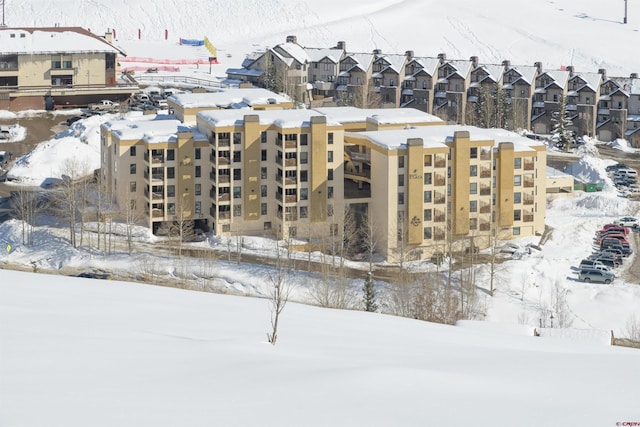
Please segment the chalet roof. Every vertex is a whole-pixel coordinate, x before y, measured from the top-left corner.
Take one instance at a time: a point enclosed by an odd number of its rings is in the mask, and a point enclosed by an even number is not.
[[[80,27],[44,27],[40,28],[30,27],[21,27],[19,28],[0,28],[0,54],[36,54],[97,52],[102,53],[112,53],[126,56],[124,50],[110,43],[106,39]]]
[[[393,69],[396,73],[400,73],[406,60],[406,56],[399,54],[385,54],[380,56],[375,60],[377,61],[381,59],[387,62],[386,63],[390,64],[381,71],[383,71],[389,68]]]
[[[561,88],[566,88],[568,80],[570,75],[569,71],[563,70],[548,70],[539,75],[538,78],[544,75],[548,76]],[[552,84],[548,85],[549,86]]]
[[[511,66],[508,71],[512,70],[518,73],[523,81],[530,85],[532,85],[536,76],[537,71],[537,67],[533,66]],[[511,82],[514,83],[516,82]]]
[[[586,88],[590,89],[594,92],[598,91],[600,87],[600,83],[602,78],[602,74],[596,73],[578,73],[569,79],[570,82],[576,79],[580,79],[583,83],[583,84],[577,87],[575,91],[580,91]]]
[[[361,69],[365,70],[369,69],[374,59],[374,55],[370,53],[351,53],[346,55],[344,59],[349,58],[353,59],[356,63],[360,64]]]
[[[422,67],[423,67],[423,71],[427,72],[431,76],[435,75],[439,65],[439,59],[431,57],[414,57],[412,61],[408,62],[410,63],[414,61]],[[417,71],[414,75],[418,73]]]
[[[319,62],[325,58],[329,59],[331,61],[336,64],[340,61],[344,52],[343,50],[335,47],[330,48],[304,48],[304,50],[307,55],[309,62]]]
[[[278,45],[273,49],[277,50],[280,54],[280,49],[283,53],[282,54],[283,57],[288,57],[302,64],[309,62],[309,58],[304,48],[298,44],[293,42],[286,42]]]
[[[630,95],[640,95],[640,79],[636,78],[633,79],[629,78],[623,78],[613,77],[612,79],[618,84],[620,88]]]
[[[460,75],[464,78],[469,75],[473,65],[471,61],[467,60],[451,60],[444,63],[450,65],[456,69]]]
[[[489,64],[487,65],[481,65],[470,72],[473,73],[479,73],[484,70],[485,76],[483,79],[479,80],[479,84],[488,78],[496,83],[501,80],[504,69],[502,65]]]

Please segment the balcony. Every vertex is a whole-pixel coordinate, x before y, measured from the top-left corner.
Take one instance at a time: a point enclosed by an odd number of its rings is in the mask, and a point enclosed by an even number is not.
[[[479,211],[479,212],[484,214],[492,212],[491,211],[491,205],[489,204],[481,204]]]
[[[444,194],[436,193],[435,192],[434,200],[434,204],[443,204],[446,202],[446,198]]]
[[[159,209],[152,209],[152,218],[160,218],[164,217],[164,213],[163,210]]]
[[[230,140],[231,142],[230,138],[226,138],[228,139],[218,139],[218,147],[228,147],[231,145]]]
[[[444,176],[440,175],[435,175],[434,180],[434,182],[433,180],[435,186],[444,186],[446,183],[446,179]]]
[[[217,182],[221,184],[226,184],[230,183],[230,175],[218,175],[218,177]]]
[[[217,157],[218,163],[218,164],[223,165],[229,165],[230,163],[230,157]]]
[[[296,149],[297,147],[297,141],[285,141],[285,149]]]
[[[523,217],[523,221],[526,222],[533,222],[534,218],[534,215],[532,214],[524,214]]]
[[[485,161],[491,160],[491,152],[488,152],[482,151],[480,155],[480,160]]]
[[[487,186],[481,186],[480,191],[480,195],[485,196],[487,196],[491,194],[491,187]]]
[[[491,169],[489,168],[481,168],[480,173],[480,177],[483,178],[490,178],[491,176]]]
[[[480,222],[479,229],[481,231],[490,231],[491,227],[491,226],[490,222]]]
[[[154,164],[159,164],[164,163],[165,159],[164,160],[164,156],[160,155],[152,155],[151,158],[151,163]]]
[[[524,205],[533,205],[534,203],[534,197],[524,197],[523,202]]]
[[[524,170],[534,170],[534,166],[535,166],[534,162],[524,162],[523,167]]]
[[[219,212],[218,217],[219,220],[227,220],[231,218],[231,212],[229,211],[222,211],[224,212]]]
[[[285,158],[285,167],[293,167],[297,166],[297,159],[295,158]]]
[[[438,168],[442,168],[446,167],[446,159],[436,159],[434,163],[434,167]]]
[[[152,181],[164,181],[164,174],[162,173],[154,173],[156,174],[152,174],[151,177]]]
[[[534,187],[534,180],[532,179],[525,179],[523,183],[523,186],[526,188],[530,188]]]
[[[446,220],[446,216],[444,212],[436,211],[434,217],[434,222],[445,222]]]
[[[218,199],[217,197],[218,202],[229,202],[230,200],[230,193],[220,193],[222,194],[218,194]]]

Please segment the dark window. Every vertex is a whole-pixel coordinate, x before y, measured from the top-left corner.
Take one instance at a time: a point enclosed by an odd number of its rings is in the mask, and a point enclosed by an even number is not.
[[[233,172],[233,179],[236,180],[241,180],[241,169],[234,169]]]
[[[195,194],[196,196],[200,196],[201,194],[201,184],[195,184]]]
[[[268,170],[267,167],[262,167],[261,170],[261,179],[267,179]]]
[[[234,144],[241,144],[241,133],[239,132],[234,132],[233,136],[234,142]]]
[[[233,161],[236,162],[240,162],[241,160],[241,151],[234,151],[233,154]]]
[[[470,158],[474,159],[478,157],[478,151],[477,147],[473,147],[471,148],[470,149]]]
[[[201,177],[201,166],[195,166],[195,177],[197,178]]]
[[[136,164],[130,164],[130,174],[136,174]]]
[[[167,177],[168,179],[172,179],[175,178],[175,168],[173,167],[168,167],[167,170]]]
[[[333,171],[334,173],[333,169],[328,169],[327,175],[327,179],[330,181],[333,180]]]
[[[329,132],[328,135],[328,144],[333,144],[334,142],[334,134],[331,132]]]
[[[305,146],[308,145],[308,135],[306,134],[300,134],[300,144],[301,146]]]
[[[130,150],[130,156],[136,156],[136,148],[135,146],[131,146],[129,152]]]
[[[303,182],[307,182],[308,180],[308,171],[300,171],[300,181]]]
[[[175,160],[175,150],[173,149],[168,149],[167,152],[167,160],[172,161],[170,160]]]
[[[267,133],[266,131],[262,131],[261,134],[261,143],[266,143],[267,141]]]
[[[261,151],[261,161],[266,161],[267,159],[267,151],[268,150],[264,149],[262,150]]]
[[[168,185],[167,188],[167,197],[174,197],[175,195],[175,186],[173,185]]]
[[[130,192],[136,192],[136,188],[137,186],[135,181],[131,181],[133,182],[130,182]]]
[[[201,159],[201,150],[200,148],[196,148],[195,151],[195,159],[197,160]]]

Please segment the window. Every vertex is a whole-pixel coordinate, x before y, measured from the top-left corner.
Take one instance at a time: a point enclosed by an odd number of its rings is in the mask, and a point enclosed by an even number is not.
[[[308,171],[302,170],[304,171],[300,171],[300,182],[307,182],[308,180]]]
[[[267,167],[262,167],[261,170],[261,179],[267,179],[268,174],[268,170]]]
[[[267,203],[261,203],[261,215],[267,215],[268,210],[268,206]]]
[[[333,197],[333,192],[334,188],[332,187],[327,187],[327,189],[328,199],[332,199]]]
[[[398,156],[398,168],[404,168],[404,156]]]
[[[515,192],[514,195],[514,203],[521,203],[521,193],[519,192]]]
[[[135,146],[131,146],[129,150],[130,154],[130,156],[135,157],[136,155],[136,148]]]
[[[130,210],[136,210],[136,200],[130,200]]]
[[[230,232],[230,224],[223,224],[222,227],[222,231],[225,232]]]
[[[398,174],[398,186],[402,186],[406,185],[404,183],[404,174],[400,174],[399,176]]]
[[[201,194],[201,184],[195,184],[195,194],[196,196],[200,196]]]
[[[477,218],[470,218],[469,221],[469,229],[472,230],[477,230],[478,228],[478,222]]]
[[[241,175],[241,169],[234,169],[233,172],[233,180],[239,181],[242,179]]]
[[[233,162],[241,162],[241,151],[234,151],[233,154]]]
[[[432,155],[424,155],[424,166],[432,166]]]
[[[195,156],[194,156],[196,160],[200,160],[201,158],[201,148],[196,148],[195,151]]]
[[[514,175],[514,186],[520,186],[521,184],[521,175]]]
[[[517,209],[519,210],[514,210],[514,221],[520,221],[521,219],[521,210]]]
[[[451,189],[452,187],[450,183],[448,184],[447,185],[447,196],[451,196]]]
[[[308,134],[300,134],[300,145],[303,146],[307,146],[308,144]]]
[[[333,162],[333,151],[328,151],[328,162]]]
[[[175,195],[175,185],[168,185],[167,188],[167,197],[174,197]]]
[[[329,132],[328,135],[328,144],[333,144],[334,142],[334,134],[331,132]]]
[[[175,215],[175,203],[168,203],[167,206],[167,212],[172,215]]]
[[[303,206],[301,207],[300,208],[300,218],[307,218],[308,216],[308,207],[304,206]]]
[[[243,214],[242,213],[241,205],[234,205],[233,208],[233,216],[235,217],[239,217]]]
[[[472,212],[477,212],[477,201],[473,200],[471,202],[470,200],[470,204],[469,211]]]
[[[261,197],[267,197],[267,185],[261,185]]]
[[[470,149],[470,158],[475,159],[478,157],[478,151],[477,147],[473,147],[471,148]]]
[[[308,162],[308,153],[306,152],[300,152],[300,164],[307,164]]]
[[[398,203],[399,205],[403,205],[404,203],[404,192],[399,192],[398,195]]]
[[[333,205],[328,205],[327,208],[327,216],[332,217],[334,213]]]
[[[431,185],[432,183],[432,173],[425,173],[424,176],[424,185]]]
[[[334,173],[334,170],[332,169],[328,169],[327,174],[327,179],[330,181],[332,181],[334,176],[333,177]]]
[[[306,188],[301,188],[300,191],[300,200],[307,200],[308,198],[308,189]]]
[[[135,181],[131,181],[130,184],[130,192],[136,192],[137,185]]]
[[[267,133],[266,131],[262,131],[261,134],[261,143],[266,143],[267,141]]]
[[[135,162],[134,164],[130,164],[130,174],[134,175],[136,174],[136,170],[137,168]]]
[[[515,236],[520,235],[520,227],[513,227],[512,232],[513,235]]]
[[[173,149],[168,149],[167,152],[167,160],[171,161],[175,160],[175,150]]]
[[[470,168],[470,176],[475,177],[478,175],[478,169],[477,165],[471,165]]]
[[[428,240],[432,239],[432,228],[430,227],[425,227],[424,230],[423,234],[423,238],[424,240]]]
[[[424,222],[425,221],[431,221],[432,219],[432,210],[430,209],[425,209],[423,215]]]
[[[263,229],[266,230],[271,230],[272,226],[271,222],[264,222],[264,224]]]
[[[424,191],[424,203],[431,203],[432,201],[432,192],[430,191]]]
[[[514,158],[514,169],[520,169],[522,166],[522,158],[518,157],[516,158]]]
[[[267,159],[267,151],[268,150],[264,149],[262,150],[261,151],[261,161],[266,161]]]
[[[202,212],[201,205],[202,207],[202,202],[200,201],[196,201],[194,210],[196,214],[200,214]]]
[[[234,186],[233,191],[233,195],[234,199],[238,199],[241,198],[241,187],[239,186]]]
[[[294,226],[290,226],[288,229],[289,238],[290,237],[295,238],[297,235],[297,228]]]
[[[195,166],[195,177],[197,178],[201,177],[201,166]]]
[[[241,133],[239,132],[234,132],[233,136],[234,144],[241,144],[242,139],[241,137]]]
[[[470,194],[477,194],[477,183],[470,183]]]
[[[175,168],[173,167],[168,167],[167,170],[167,177],[168,179],[172,179],[175,178]]]

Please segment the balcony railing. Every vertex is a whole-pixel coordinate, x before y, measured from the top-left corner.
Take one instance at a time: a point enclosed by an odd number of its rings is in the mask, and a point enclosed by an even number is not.
[[[446,179],[445,177],[440,175],[436,175],[434,178],[434,182],[433,180],[435,186],[444,186],[446,183]]]
[[[490,213],[491,211],[491,205],[487,204],[482,204],[480,207],[479,212],[482,213]]]
[[[480,159],[484,161],[491,160],[491,153],[489,152],[481,152],[480,157]]]
[[[446,160],[444,159],[436,159],[434,163],[434,167],[439,168],[447,167],[446,166]]]
[[[285,141],[285,149],[296,149],[297,147],[297,141]]]
[[[295,195],[289,195],[285,196],[285,202],[288,203],[296,203],[297,201],[297,196]]]
[[[481,186],[480,191],[480,195],[486,196],[491,194],[491,187],[485,186]]]
[[[525,197],[523,200],[523,204],[526,205],[530,205],[534,204],[534,198],[532,197]]]
[[[523,186],[529,188],[534,187],[534,180],[532,179],[525,179],[523,183]]]
[[[223,193],[218,195],[218,199],[216,199],[220,202],[229,202],[230,200],[230,193]]]
[[[218,164],[225,165],[229,165],[230,163],[230,157],[217,157],[218,161]]]
[[[490,222],[480,222],[479,229],[481,231],[489,231],[491,227]]]
[[[523,221],[526,222],[533,222],[534,218],[534,215],[532,214],[524,214],[523,217]]]
[[[523,166],[524,170],[534,170],[534,162],[524,162]]]
[[[230,175],[218,175],[217,182],[221,184],[226,184],[230,183]]]
[[[480,177],[483,178],[490,178],[491,176],[491,169],[489,168],[481,168],[480,173]]]
[[[218,219],[225,220],[227,220],[231,218],[231,212],[229,211],[225,211],[223,212],[219,212],[218,217]]]
[[[229,147],[230,145],[230,139],[218,139],[218,144],[216,144],[220,147]]]
[[[154,218],[157,218],[164,217],[164,213],[162,210],[158,209],[153,209],[152,211],[152,215],[150,215]]]
[[[297,159],[295,158],[286,158],[285,161],[285,167],[293,167],[297,166]]]
[[[444,194],[440,194],[436,193],[434,197],[434,204],[443,204],[446,202],[446,198]]]
[[[153,155],[155,156],[151,156],[151,163],[157,164],[160,163],[164,163],[164,156],[159,156]]]

